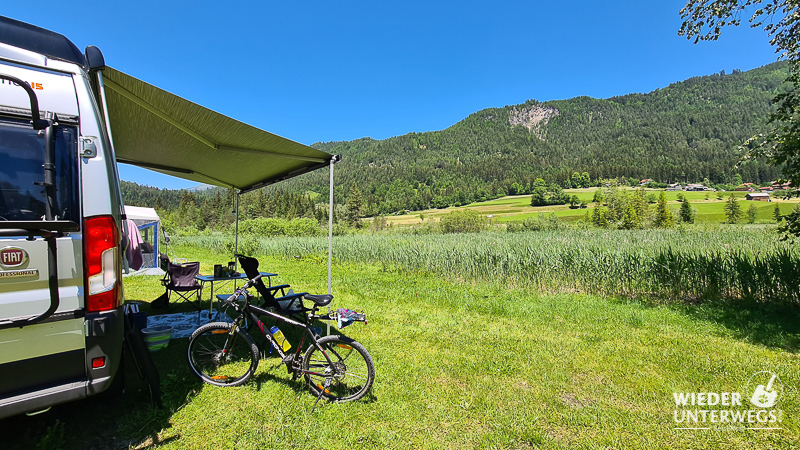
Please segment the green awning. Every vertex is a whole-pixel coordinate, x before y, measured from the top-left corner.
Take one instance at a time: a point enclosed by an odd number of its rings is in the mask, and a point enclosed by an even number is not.
[[[236,188],[246,192],[329,165],[333,155],[281,137],[238,121],[186,100],[107,66],[102,72],[112,138],[117,161],[150,169],[166,174],[203,183]]]

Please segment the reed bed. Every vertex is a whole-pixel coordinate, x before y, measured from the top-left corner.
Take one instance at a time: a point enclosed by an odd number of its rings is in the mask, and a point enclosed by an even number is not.
[[[334,237],[334,258],[338,261],[378,263],[391,270],[424,271],[438,274],[450,279],[504,282],[512,286],[520,285],[538,287],[548,291],[575,291],[650,298],[656,300],[692,302],[711,299],[738,299],[783,304],[800,302],[800,251],[790,244],[780,241],[774,231],[766,228],[721,227],[707,230],[576,230],[515,233],[489,232],[470,234],[423,235],[377,234]],[[247,254],[324,259],[328,249],[327,238],[257,238],[246,236],[240,239],[240,248]],[[181,237],[181,243],[222,251],[231,249],[232,236]]]

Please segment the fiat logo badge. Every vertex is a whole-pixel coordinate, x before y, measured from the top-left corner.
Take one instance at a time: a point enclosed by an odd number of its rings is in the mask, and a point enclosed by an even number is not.
[[[0,250],[0,265],[6,268],[13,268],[20,267],[28,261],[28,253],[23,249],[16,247],[6,247]]]

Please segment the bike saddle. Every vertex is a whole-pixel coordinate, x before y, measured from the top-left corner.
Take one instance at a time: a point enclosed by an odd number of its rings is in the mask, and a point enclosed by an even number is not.
[[[326,306],[331,303],[333,299],[333,295],[318,295],[306,294],[303,298],[314,302],[318,306]]]

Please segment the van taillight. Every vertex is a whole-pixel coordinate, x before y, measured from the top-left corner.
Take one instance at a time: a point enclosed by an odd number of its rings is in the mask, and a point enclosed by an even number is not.
[[[116,221],[112,216],[95,216],[84,220],[84,255],[87,297],[86,304],[87,310],[91,312],[110,310],[119,306],[119,285],[121,277],[121,263],[119,251],[120,237]]]

